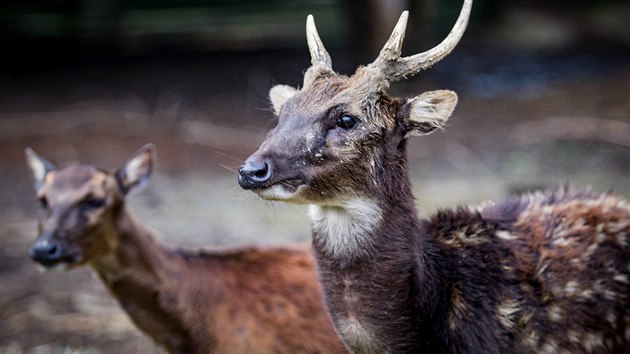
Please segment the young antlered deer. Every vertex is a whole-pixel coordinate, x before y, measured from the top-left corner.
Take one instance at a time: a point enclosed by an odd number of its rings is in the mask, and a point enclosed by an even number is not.
[[[131,191],[138,190],[145,185],[152,170],[155,151],[151,144],[138,151],[118,172],[110,173],[89,165],[74,165],[58,170],[28,149],[26,155],[36,181],[37,196],[42,206],[39,219],[39,235],[31,250],[31,257],[44,267],[73,267],[89,264],[139,328],[172,353],[341,353],[346,351],[335,334],[322,302],[312,256],[308,249],[275,248],[265,249],[249,248],[221,251],[192,252],[164,247],[143,227],[134,221],[125,206],[124,197]]]
[[[390,83],[416,73],[438,62],[456,46],[466,27],[472,0],[466,0],[453,30],[443,42],[431,50],[408,57],[400,57],[407,17],[405,11],[377,59],[348,77],[335,73],[310,15],[307,20],[307,37],[312,60],[300,90],[278,85],[269,91],[273,107],[278,116],[278,124],[239,170],[239,183],[243,188],[252,190],[264,199],[310,204],[314,247],[327,306],[338,334],[353,353],[441,353],[630,353],[630,239],[630,205],[614,195],[560,191],[534,194],[499,202],[438,212],[428,220],[417,218],[407,170],[406,141],[409,136],[427,134],[444,125],[456,105],[457,95],[450,91],[430,91],[410,99],[391,98],[386,92]]]

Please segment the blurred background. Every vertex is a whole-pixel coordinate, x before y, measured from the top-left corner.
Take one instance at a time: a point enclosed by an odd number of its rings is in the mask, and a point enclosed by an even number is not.
[[[352,74],[357,65],[373,61],[402,10],[410,9],[410,21],[403,54],[409,55],[434,46],[451,30],[461,6],[460,0],[267,0],[59,0],[5,0],[0,3],[0,263],[0,353],[158,353],[162,352],[137,330],[88,268],[65,272],[39,273],[28,257],[28,247],[35,238],[37,205],[22,151],[28,146],[60,167],[78,161],[114,170],[147,141],[158,146],[158,167],[147,190],[130,198],[131,210],[165,242],[191,248],[241,244],[278,244],[310,241],[309,226],[304,207],[265,203],[238,188],[235,171],[275,123],[266,94],[273,84],[301,85],[303,72],[310,64],[304,33],[305,15],[312,13],[338,73]],[[564,183],[630,195],[630,2],[612,0],[538,1],[475,0],[469,29],[455,52],[430,70],[391,88],[394,96],[412,96],[427,90],[447,88],[458,92],[461,100],[445,131],[410,141],[409,156],[418,209],[425,215],[441,208],[545,188],[555,188]]]

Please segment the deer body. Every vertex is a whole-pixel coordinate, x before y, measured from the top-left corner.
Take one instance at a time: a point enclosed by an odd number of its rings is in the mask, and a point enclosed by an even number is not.
[[[40,234],[32,249],[32,257],[45,267],[90,265],[136,325],[171,353],[341,353],[346,352],[335,334],[323,306],[314,268],[314,260],[308,248],[242,248],[230,250],[193,252],[164,246],[131,217],[123,202],[123,195],[146,182],[151,169],[152,147],[142,150],[114,176],[91,166],[75,165],[57,170],[31,152],[27,154],[38,184],[38,195],[44,206],[40,218]]]
[[[272,88],[269,95],[279,123],[239,169],[239,184],[265,199],[309,205],[314,247],[325,300],[335,327],[346,347],[353,353],[630,353],[630,204],[611,194],[559,191],[534,194],[499,202],[442,211],[426,220],[417,217],[407,169],[406,140],[413,135],[425,135],[444,125],[458,101],[454,91],[431,91],[409,99],[391,98],[386,92],[390,83],[427,68],[448,54],[462,37],[473,1],[467,0],[450,35],[434,49],[408,57],[400,57],[407,16],[404,12],[378,58],[349,77],[335,73],[310,16],[307,20],[307,37],[312,60],[300,91],[283,85]]]
[[[558,191],[526,196],[480,207],[443,211],[427,220],[419,220],[412,209],[400,207],[400,200],[383,204],[383,214],[379,225],[361,238],[371,240],[368,251],[352,260],[328,252],[325,239],[357,237],[351,234],[332,234],[313,226],[314,245],[326,302],[337,331],[351,352],[362,353],[450,352],[459,353],[628,353],[630,340],[630,242],[630,204],[612,195]],[[336,213],[353,213],[347,209]]]
[[[263,352],[283,353],[308,352],[340,352],[334,332],[326,326],[327,318],[322,306],[309,300],[319,297],[314,270],[314,262],[308,249],[264,249],[248,248],[229,251],[196,253],[162,247],[146,230],[133,223],[128,215],[123,215],[121,222],[119,251],[110,257],[96,260],[91,265],[137,326],[173,353],[240,353]]]

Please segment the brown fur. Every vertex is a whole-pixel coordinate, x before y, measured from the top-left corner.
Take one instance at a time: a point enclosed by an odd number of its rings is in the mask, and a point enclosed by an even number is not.
[[[99,170],[91,166],[75,165],[59,170],[49,171],[38,193],[43,205],[40,216],[38,241],[58,242],[64,253],[61,263],[74,267],[87,263],[92,267],[137,326],[171,353],[340,353],[346,352],[336,336],[323,306],[314,268],[314,260],[308,248],[243,248],[231,250],[194,252],[164,247],[145,229],[136,223],[125,208],[122,188],[115,174]],[[103,207],[90,207],[85,201],[101,197],[107,201]]]

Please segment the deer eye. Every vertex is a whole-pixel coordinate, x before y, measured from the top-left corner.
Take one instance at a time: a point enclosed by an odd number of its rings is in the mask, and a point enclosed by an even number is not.
[[[338,119],[336,123],[337,127],[347,130],[351,129],[355,126],[357,122],[355,118],[347,114],[345,114],[338,118]]]
[[[105,205],[105,200],[103,199],[90,199],[83,201],[80,206],[82,210],[86,210],[95,209],[99,208]]]

